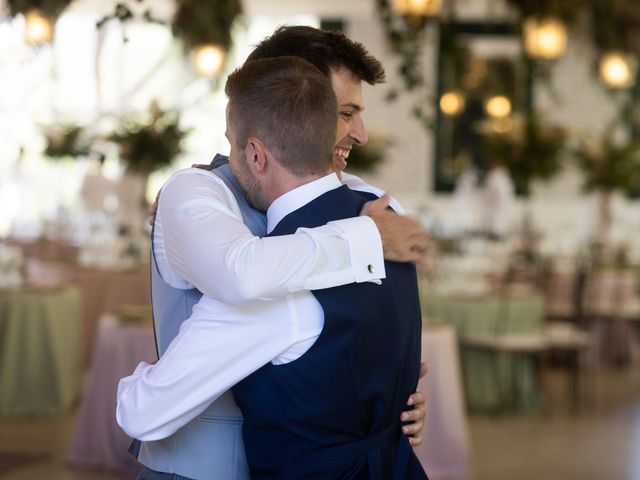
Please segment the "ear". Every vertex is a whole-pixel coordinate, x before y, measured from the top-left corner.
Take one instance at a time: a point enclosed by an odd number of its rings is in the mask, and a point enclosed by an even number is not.
[[[267,166],[269,154],[267,149],[262,142],[262,141],[254,137],[250,137],[247,142],[246,151],[246,156],[249,167],[256,173],[263,173]]]

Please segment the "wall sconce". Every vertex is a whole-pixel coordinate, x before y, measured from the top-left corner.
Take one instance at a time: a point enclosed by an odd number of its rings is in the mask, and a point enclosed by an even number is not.
[[[397,14],[409,17],[434,17],[438,16],[442,8],[442,0],[393,0],[392,7]]]
[[[224,62],[225,56],[225,51],[221,46],[212,44],[200,46],[194,49],[193,54],[194,62],[196,70],[199,74],[212,78],[216,77],[219,74]]]
[[[25,39],[26,43],[32,46],[37,46],[51,42],[53,34],[53,30],[51,22],[37,10],[31,9],[25,15]]]
[[[564,23],[559,19],[552,17],[543,18],[535,17],[529,17],[523,21],[523,29],[525,49],[529,57],[537,59],[550,60],[556,59],[563,55],[566,50],[567,44],[567,29]]]
[[[498,95],[490,98],[485,102],[484,107],[485,111],[490,117],[497,118],[502,118],[506,117],[511,113],[512,109],[512,105],[510,100],[506,96]]]
[[[635,83],[638,66],[638,62],[633,56],[623,54],[619,52],[611,52],[606,54],[600,59],[599,68],[600,77],[606,86],[615,89],[622,89],[632,87]]]
[[[464,110],[465,104],[465,97],[461,92],[457,91],[450,91],[443,94],[440,99],[439,104],[440,108],[445,115],[451,116],[455,116],[459,114]]]

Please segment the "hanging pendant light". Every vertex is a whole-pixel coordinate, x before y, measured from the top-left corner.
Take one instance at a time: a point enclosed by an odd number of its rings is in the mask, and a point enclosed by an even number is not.
[[[490,98],[485,102],[484,107],[485,111],[490,117],[495,118],[502,118],[506,117],[511,113],[512,109],[512,105],[510,100],[505,96],[501,95],[497,95]]]
[[[439,102],[440,108],[445,115],[451,116],[455,116],[459,114],[464,110],[465,104],[465,97],[461,92],[457,91],[449,91],[442,95]]]
[[[207,77],[214,78],[219,74],[224,63],[225,55],[225,51],[221,46],[213,44],[207,44],[195,48],[193,52],[194,63],[197,72],[202,75]]]
[[[553,60],[558,58],[563,55],[566,50],[567,44],[567,30],[566,26],[560,19],[553,17],[539,18],[541,17],[529,17],[523,21],[523,30],[525,49],[528,56],[535,59],[548,60]]]
[[[25,15],[25,39],[26,43],[33,46],[37,46],[51,42],[53,34],[53,30],[51,22],[36,9],[31,9]]]
[[[410,17],[434,17],[438,16],[442,8],[442,0],[393,0],[392,7],[397,14]]]
[[[631,87],[635,84],[638,66],[638,63],[634,56],[624,54],[620,52],[611,52],[606,54],[600,59],[599,68],[600,77],[606,86],[615,89],[623,89]]]

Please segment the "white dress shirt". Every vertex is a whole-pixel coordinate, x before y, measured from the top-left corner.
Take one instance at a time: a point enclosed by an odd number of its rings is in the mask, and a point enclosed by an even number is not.
[[[118,405],[116,415],[119,424],[130,436],[145,441],[166,438],[199,414],[213,401],[232,386],[268,362],[285,363],[297,359],[314,343],[323,326],[323,312],[315,297],[308,291],[285,294],[273,301],[255,300],[233,305],[228,299],[205,295],[194,308],[191,317],[182,324],[179,334],[154,366],[142,362],[132,375],[121,380],[118,387]],[[220,237],[229,228],[234,236],[240,215],[232,195],[217,178],[205,172],[179,186],[193,189],[196,182],[197,200],[174,208],[172,183],[167,184],[163,189],[156,219],[156,236],[163,231],[164,249],[160,250],[156,242],[156,258],[163,277],[175,286],[189,288],[189,283],[171,269],[175,260],[173,249],[168,240],[171,235],[177,236],[180,227],[174,232],[162,227],[167,208],[171,208],[168,218],[179,223],[183,215],[195,216],[195,223],[207,222],[209,214],[217,217],[216,228],[210,237]],[[336,175],[331,174],[286,193],[274,201],[267,213],[269,232],[284,216],[325,192],[341,185]],[[223,240],[212,238],[207,248],[220,248],[227,245]],[[186,245],[176,258],[197,256]],[[336,279],[341,275],[354,279],[356,274],[341,273],[337,268],[336,274],[322,277]],[[273,268],[277,268],[283,253],[275,245],[276,259],[267,258],[276,262]],[[280,281],[276,288],[291,288],[278,278],[266,282],[260,278],[266,284]],[[225,217],[238,217],[222,230],[220,226]],[[371,242],[370,238],[359,243],[356,249],[363,248]],[[232,265],[238,258],[235,252],[227,261]],[[221,266],[211,259],[207,259],[216,269],[220,272]],[[217,185],[213,194],[206,193],[212,188],[212,179]],[[173,185],[179,179],[188,175],[175,175]],[[274,237],[261,240],[280,240],[287,237]],[[327,281],[326,287],[340,284]],[[316,229],[304,231],[310,236]],[[183,225],[183,236],[189,236]],[[269,291],[267,285],[258,288]],[[319,251],[317,246],[310,254]]]
[[[299,229],[296,235],[281,236],[276,239],[254,237],[243,223],[239,207],[232,193],[220,178],[210,172],[198,169],[186,169],[175,174],[162,189],[155,222],[154,249],[159,270],[164,280],[175,288],[187,289],[195,287],[205,295],[228,302],[240,302],[252,300],[277,298],[293,291],[319,289],[355,282],[384,279],[384,261],[379,233],[370,217],[359,217],[337,221],[314,229]]]
[[[343,184],[347,185],[350,189],[365,192],[372,193],[379,197],[383,196],[387,192],[364,182],[361,178],[343,171],[341,174],[341,180]],[[395,198],[391,197],[390,200],[389,205],[397,214],[405,215],[405,210]]]

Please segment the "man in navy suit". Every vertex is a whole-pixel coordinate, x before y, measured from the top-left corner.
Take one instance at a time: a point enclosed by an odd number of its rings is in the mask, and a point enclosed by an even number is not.
[[[258,479],[268,478],[289,479],[304,478],[421,479],[427,477],[402,433],[399,417],[408,395],[415,390],[419,373],[421,317],[415,268],[412,264],[386,262],[387,277],[381,284],[369,283],[354,284],[314,291],[306,306],[300,307],[308,322],[316,316],[317,335],[311,335],[303,347],[294,349],[291,361],[270,362],[234,387],[233,392],[245,418],[243,433],[251,477]],[[336,129],[331,117],[337,105],[330,82],[313,67],[296,57],[250,61],[228,77],[225,91],[230,99],[227,109],[227,134],[231,147],[230,166],[255,208],[267,212],[267,230],[270,236],[289,234],[301,227],[315,227],[331,221],[356,216],[370,195],[355,192],[341,184],[330,165]],[[298,308],[294,301],[289,307]]]

